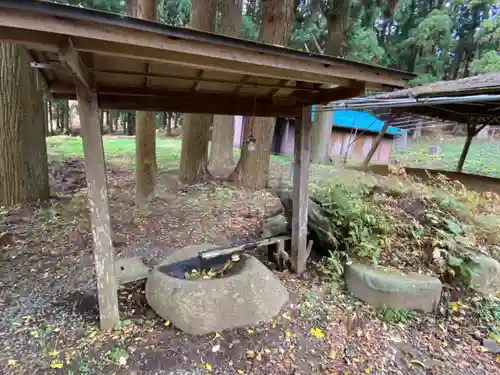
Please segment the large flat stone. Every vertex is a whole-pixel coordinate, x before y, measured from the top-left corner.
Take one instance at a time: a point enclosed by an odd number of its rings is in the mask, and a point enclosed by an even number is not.
[[[478,270],[476,270],[475,274],[470,277],[469,284],[471,288],[483,294],[490,295],[495,295],[500,292],[500,262],[499,262],[492,258],[484,255],[473,256],[473,260],[479,264]]]
[[[435,311],[439,303],[442,289],[442,285],[439,279],[432,277],[415,273],[402,274],[399,270],[391,268],[375,266],[370,266],[357,263],[353,263],[346,268],[346,281],[348,290],[358,298],[375,307],[379,308],[385,305],[410,310],[429,312]]]
[[[218,279],[200,280],[185,280],[169,276],[159,270],[164,266],[198,256],[198,252],[210,248],[214,245],[198,245],[185,248],[175,253],[153,269],[146,285],[146,297],[152,309],[165,319],[170,320],[174,326],[190,334],[200,335],[232,328],[257,324],[262,321],[266,321],[278,314],[282,306],[287,302],[289,295],[287,290],[276,276],[256,258],[245,254],[241,256],[241,268],[239,272]]]

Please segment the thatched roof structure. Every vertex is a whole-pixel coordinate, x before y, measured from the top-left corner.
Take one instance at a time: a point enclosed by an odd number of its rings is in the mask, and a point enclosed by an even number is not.
[[[430,84],[418,86],[402,90],[395,91],[378,95],[375,97],[384,99],[395,98],[413,98],[436,97],[449,97],[492,94],[500,94],[500,72],[490,73],[482,75],[447,81],[441,81]]]
[[[373,107],[373,99],[380,99],[382,105],[386,108],[390,108],[397,113],[409,113],[435,117],[445,120],[464,123],[471,123],[500,125],[500,72],[447,81],[442,81],[377,95],[365,100],[361,99],[356,101],[359,106],[370,103]]]

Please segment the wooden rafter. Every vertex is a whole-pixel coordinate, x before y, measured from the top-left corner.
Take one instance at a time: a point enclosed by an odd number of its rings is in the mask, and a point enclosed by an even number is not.
[[[246,86],[251,77],[252,76],[246,75],[244,75],[240,81],[238,81],[237,85],[233,92],[233,94],[237,94],[244,86]]]
[[[147,77],[152,78],[173,79],[187,81],[191,82],[196,79],[197,82],[217,83],[238,86],[233,90],[233,94],[237,94],[243,87],[248,87],[276,89],[294,89],[298,91],[304,91],[319,92],[319,88],[303,88],[292,86],[288,86],[284,84],[275,84],[263,83],[249,82],[250,76],[246,75],[239,80],[233,80],[220,78],[200,77],[193,78],[192,76],[174,75],[149,72],[147,73],[122,70],[93,68],[88,68],[89,72],[105,76],[114,75],[120,76]],[[54,70],[59,68],[59,62],[55,61],[49,61],[48,63],[32,66],[35,68],[49,70]],[[288,82],[285,79],[284,82]]]
[[[113,109],[155,111],[170,111],[192,113],[239,115],[253,115],[258,112],[260,116],[279,117],[295,117],[300,111],[299,107],[300,103],[294,98],[282,97],[275,97],[273,101],[251,96],[235,96],[231,94],[208,94],[197,91],[159,91],[131,89],[126,91],[124,88],[100,87],[98,99],[100,107]],[[75,99],[75,93],[71,86],[59,87],[52,86],[51,91],[55,99]],[[196,108],[192,106],[191,101],[197,102]]]
[[[71,38],[65,38],[61,43],[59,47],[59,57],[61,62],[68,68],[75,80],[79,85],[83,85],[87,90],[91,90],[92,85],[89,76],[88,72],[85,67],[81,59],[79,54],[74,47]]]
[[[197,91],[202,78],[203,78],[204,70],[199,70],[196,75],[196,77],[194,82],[191,88],[191,91]]]

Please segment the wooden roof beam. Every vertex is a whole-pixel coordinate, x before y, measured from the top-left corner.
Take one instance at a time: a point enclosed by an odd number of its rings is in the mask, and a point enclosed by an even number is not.
[[[237,94],[245,85],[250,79],[252,77],[248,75],[244,75],[240,81],[239,82],[235,89],[234,88],[233,94]]]
[[[292,95],[303,102],[315,104],[326,104],[335,101],[348,99],[349,98],[361,96],[365,93],[366,85],[364,82],[354,82],[347,86],[343,86],[330,89],[323,89],[318,93],[313,93],[301,91],[295,91]]]
[[[59,59],[63,64],[71,73],[76,83],[85,87],[89,91],[91,91],[92,85],[89,73],[84,65],[80,56],[78,52],[74,47],[71,38],[67,38],[60,44],[59,51]]]
[[[195,81],[191,88],[191,91],[197,91],[200,83],[200,79],[201,79],[204,73],[204,70],[199,70],[196,75]]]
[[[253,115],[265,117],[296,117],[300,112],[300,104],[295,98],[285,97],[273,97],[255,98],[251,96],[236,96],[232,94],[210,94],[197,91],[162,91],[147,89],[129,89],[121,87],[99,87],[99,93],[98,98],[100,107],[127,110],[164,111],[172,111],[190,113],[223,114],[230,115]],[[51,86],[50,90],[55,98],[72,100],[76,98],[75,88],[71,86]]]

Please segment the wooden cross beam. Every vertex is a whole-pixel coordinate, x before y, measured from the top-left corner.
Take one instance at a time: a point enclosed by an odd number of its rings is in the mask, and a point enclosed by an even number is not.
[[[117,288],[115,273],[114,249],[112,244],[105,165],[97,96],[92,90],[92,85],[87,71],[78,53],[73,47],[72,41],[68,38],[60,48],[59,53],[60,60],[71,72],[75,82],[78,103],[83,145],[87,184],[90,207],[98,294],[101,330],[110,330],[114,328],[119,319]]]

